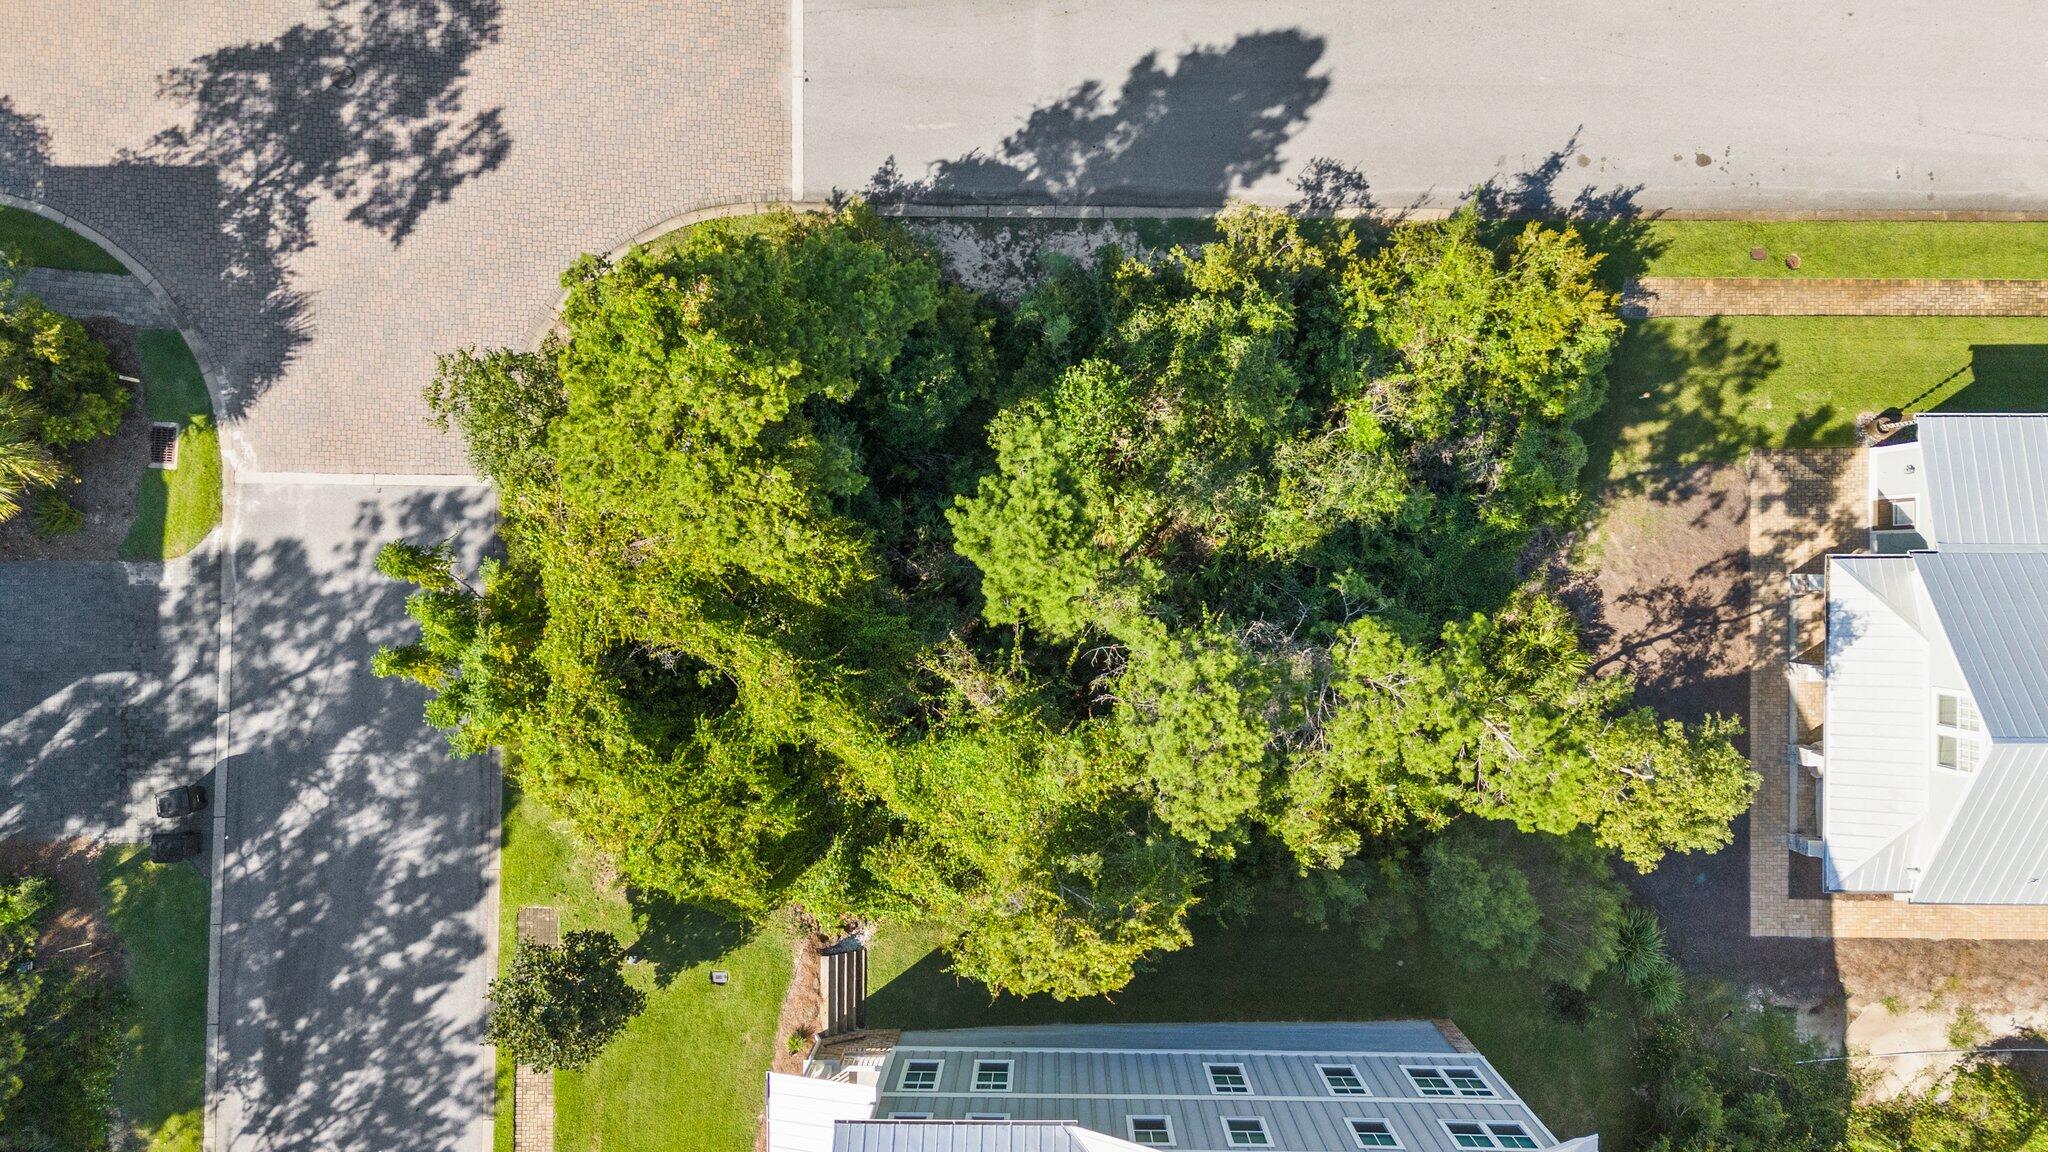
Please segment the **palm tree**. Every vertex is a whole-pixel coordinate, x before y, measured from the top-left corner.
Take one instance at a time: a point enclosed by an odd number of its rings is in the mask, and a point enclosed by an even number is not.
[[[54,484],[63,474],[63,468],[32,435],[32,411],[25,401],[0,393],[0,523],[20,512],[22,496],[30,489]]]

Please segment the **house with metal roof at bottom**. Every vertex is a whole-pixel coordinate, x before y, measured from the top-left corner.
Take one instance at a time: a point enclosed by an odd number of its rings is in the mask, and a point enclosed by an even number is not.
[[[1793,850],[1820,857],[1824,887],[1834,893],[1882,894],[1922,904],[2048,905],[2048,415],[1924,415],[1868,450],[1869,553],[1829,555],[1823,575],[1794,576],[1794,587],[1825,592],[1825,645],[1792,661],[1795,708],[1804,679],[1825,689],[1819,727],[1792,733],[1791,764],[1795,830],[1801,829],[1799,789],[1807,789],[1814,835],[1793,834]]]
[[[1406,1150],[1410,1152],[1515,1149],[1595,1151],[1595,1136],[1560,1143],[1492,1065],[1453,1026],[1421,1020],[1363,1023],[1238,1023],[1000,1027],[901,1032],[855,1032],[818,1045],[801,1076],[769,1073],[766,1128],[768,1152],[1118,1152],[1162,1148],[1192,1152]]]

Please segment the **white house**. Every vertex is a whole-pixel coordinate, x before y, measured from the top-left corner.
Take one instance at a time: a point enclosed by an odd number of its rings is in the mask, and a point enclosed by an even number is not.
[[[1510,1149],[1597,1152],[1593,1136],[1560,1144],[1500,1075],[1455,1029],[1422,1020],[1365,1023],[1244,1023],[1052,1026],[855,1034],[819,1045],[800,1076],[768,1075],[767,1146],[770,1152],[1136,1152],[1156,1148],[1218,1152],[1264,1149],[1322,1152],[1387,1149],[1427,1152]]]
[[[2048,415],[1927,415],[1893,438],[1869,449],[1871,553],[1827,558],[1825,660],[1825,706],[1820,733],[1806,735],[1793,750],[1795,781],[1817,789],[1818,837],[1804,848],[1821,856],[1824,885],[1832,892],[1884,894],[1926,904],[2048,905]]]

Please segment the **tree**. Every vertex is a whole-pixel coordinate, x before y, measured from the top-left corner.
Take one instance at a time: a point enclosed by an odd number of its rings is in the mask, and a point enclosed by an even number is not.
[[[110,434],[117,428],[127,408],[129,397],[109,362],[107,351],[74,319],[49,310],[37,298],[14,292],[5,267],[0,265],[0,392],[25,402],[35,439],[47,447],[67,447]]]
[[[2035,1152],[2048,1144],[2048,1090],[2026,1073],[1988,1056],[1965,1060],[1942,1081],[1923,1092],[1860,1106],[1851,1121],[1849,1146],[1857,1152]]]
[[[559,946],[519,941],[505,975],[492,981],[487,994],[491,1004],[485,1035],[516,1063],[540,1070],[583,1069],[645,1006],[645,993],[625,981],[623,948],[605,932],[581,930],[565,933]]]
[[[55,889],[46,879],[32,876],[0,884],[0,1120],[7,1120],[8,1104],[22,1088],[31,1010],[44,980],[34,961],[34,952],[43,926],[55,903]]]
[[[1381,864],[1468,815],[1652,864],[1663,852],[1716,845],[1754,783],[1720,725],[1689,729],[1629,708],[1629,681],[1592,674],[1564,607],[1521,581],[1517,559],[1539,534],[1568,525],[1583,451],[1573,426],[1597,408],[1617,321],[1575,234],[1534,226],[1492,248],[1468,217],[1406,229],[1368,249],[1351,230],[1246,207],[1219,216],[1216,242],[1149,262],[1115,253],[1058,268],[1009,313],[944,280],[936,253],[857,204],[842,212],[707,223],[612,263],[588,257],[568,270],[560,339],[531,354],[467,350],[444,359],[429,398],[501,494],[507,555],[465,579],[430,541],[388,548],[379,568],[411,583],[419,640],[381,653],[377,668],[435,689],[429,713],[464,752],[503,746],[523,788],[556,809],[633,884],[756,922],[790,904],[823,921],[887,916],[941,926],[958,970],[1003,990],[1077,996],[1119,988],[1151,954],[1186,945],[1188,913],[1210,894],[1264,880],[1294,884],[1335,918],[1400,888]],[[1497,942],[1551,978],[1579,987],[1601,963],[1610,905],[1544,888],[1540,876],[1605,871],[1566,857],[1463,877],[1497,894],[1522,876],[1537,918]]]

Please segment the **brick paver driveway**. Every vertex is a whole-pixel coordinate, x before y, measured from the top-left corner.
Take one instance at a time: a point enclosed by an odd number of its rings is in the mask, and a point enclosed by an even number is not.
[[[49,0],[0,5],[0,191],[49,204],[103,232],[162,281],[211,356],[240,425],[239,463],[267,472],[464,472],[458,447],[430,427],[419,394],[436,354],[467,344],[526,344],[559,298],[557,274],[580,251],[605,250],[668,217],[709,204],[785,197],[789,178],[787,0],[694,0],[679,4],[613,4],[544,0],[255,0],[202,5]]]

